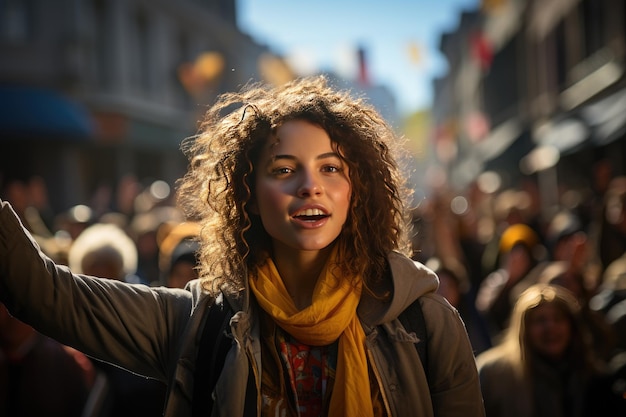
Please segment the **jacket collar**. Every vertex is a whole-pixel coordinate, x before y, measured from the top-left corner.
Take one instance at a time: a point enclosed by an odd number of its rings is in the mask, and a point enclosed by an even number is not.
[[[369,326],[375,326],[394,319],[407,307],[420,296],[437,290],[439,283],[438,278],[434,272],[422,264],[407,257],[397,252],[391,252],[387,258],[391,273],[372,289],[374,295],[364,290],[358,309],[358,313],[363,323]],[[239,291],[235,291],[225,283],[221,289],[225,297],[225,301],[229,303],[233,311],[248,311],[250,307],[250,292],[247,280],[243,280],[245,284],[245,289]],[[190,289],[194,292],[201,291],[201,285],[192,285]],[[196,300],[200,297],[196,293]],[[391,295],[385,298],[385,294]]]
[[[422,264],[411,259],[397,252],[392,252],[387,257],[390,269],[390,273],[377,287],[372,289],[376,296],[368,292],[363,293],[358,310],[359,317],[366,326],[375,326],[394,319],[420,296],[437,290],[439,283],[438,278],[434,272]],[[390,294],[390,297],[383,298],[384,294]]]

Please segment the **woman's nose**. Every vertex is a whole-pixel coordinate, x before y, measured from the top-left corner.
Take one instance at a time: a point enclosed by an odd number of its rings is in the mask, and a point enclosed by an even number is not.
[[[300,183],[296,194],[300,197],[307,197],[321,194],[322,190],[319,180],[315,174],[307,172],[302,172],[301,182]]]

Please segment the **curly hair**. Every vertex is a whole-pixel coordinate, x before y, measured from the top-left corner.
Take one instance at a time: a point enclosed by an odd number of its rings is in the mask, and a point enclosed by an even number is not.
[[[271,241],[259,218],[249,212],[248,206],[255,196],[255,167],[263,147],[281,125],[289,120],[304,120],[324,128],[348,165],[352,194],[348,216],[339,238],[339,257],[343,270],[354,276],[362,276],[366,287],[383,276],[386,266],[386,255],[394,249],[409,255],[410,247],[408,236],[410,224],[405,208],[410,193],[394,155],[394,148],[401,143],[391,127],[364,99],[352,96],[349,92],[331,88],[324,75],[299,79],[278,87],[255,83],[248,84],[239,91],[221,95],[209,109],[200,125],[198,134],[183,142],[183,150],[190,162],[188,173],[178,181],[178,203],[187,216],[201,224],[200,272],[205,290],[214,292],[225,283],[238,290],[244,288],[248,270],[252,271],[271,255]]]

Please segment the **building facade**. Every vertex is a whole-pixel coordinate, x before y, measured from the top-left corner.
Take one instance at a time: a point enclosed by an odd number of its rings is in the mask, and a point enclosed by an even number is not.
[[[57,211],[88,201],[92,192],[100,187],[113,187],[126,175],[135,175],[140,181],[163,180],[173,184],[186,170],[186,161],[180,149],[182,140],[194,134],[204,109],[219,93],[237,88],[249,81],[276,81],[277,77],[289,77],[289,69],[283,66],[283,73],[277,73],[276,68],[282,61],[237,28],[235,0],[58,0],[53,2],[40,0],[8,0],[0,4],[0,155],[0,183],[5,184],[15,180],[26,181],[33,176],[42,177],[49,189],[51,203]],[[268,61],[274,63],[272,72],[264,71]]]
[[[440,49],[448,60],[450,71],[434,83],[435,95],[433,111],[434,125],[433,140],[439,164],[447,173],[450,183],[457,188],[463,188],[485,172],[496,173],[500,179],[502,188],[516,186],[522,177],[532,177],[538,181],[549,204],[556,204],[560,187],[580,187],[592,181],[594,167],[600,162],[609,161],[616,176],[626,172],[626,151],[624,144],[626,129],[626,79],[624,70],[626,62],[626,3],[616,0],[484,0],[476,10],[463,13],[457,30],[442,35]]]

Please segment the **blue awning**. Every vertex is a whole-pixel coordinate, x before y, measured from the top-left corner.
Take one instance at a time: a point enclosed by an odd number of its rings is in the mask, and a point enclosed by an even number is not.
[[[94,137],[94,126],[89,112],[78,103],[52,90],[24,86],[2,85],[0,89],[0,138],[13,137],[33,137],[48,139],[86,140]]]

